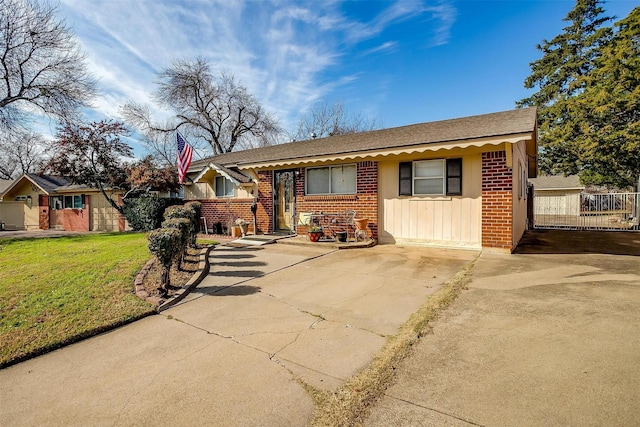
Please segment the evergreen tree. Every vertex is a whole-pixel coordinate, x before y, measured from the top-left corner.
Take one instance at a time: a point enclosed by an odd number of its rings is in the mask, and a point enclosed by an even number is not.
[[[584,183],[601,184],[623,188],[637,185],[640,174],[640,7],[636,7],[627,17],[616,24],[613,39],[602,49],[602,53],[596,60],[594,69],[589,73],[580,79],[584,89],[573,102],[572,119],[580,123],[579,132],[574,143],[579,150],[580,162],[585,168],[581,175]]]
[[[577,0],[575,7],[563,19],[570,24],[564,28],[564,32],[538,45],[537,49],[543,53],[542,57],[530,64],[532,73],[524,82],[525,87],[539,89],[533,95],[518,102],[518,106],[538,106],[540,161],[542,172],[571,174],[580,172],[584,166],[578,155],[580,151],[576,144],[576,136],[580,134],[583,123],[575,120],[572,110],[575,97],[584,92],[586,83],[584,77],[592,72],[604,46],[608,44],[612,36],[612,29],[603,25],[612,19],[604,15],[600,0]]]

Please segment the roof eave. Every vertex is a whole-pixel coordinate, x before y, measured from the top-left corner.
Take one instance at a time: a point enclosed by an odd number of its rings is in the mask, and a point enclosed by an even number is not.
[[[506,143],[516,143],[522,141],[529,142],[532,138],[532,134],[529,132],[515,134],[478,138],[447,141],[414,144],[397,147],[380,148],[322,155],[316,156],[305,156],[293,157],[286,159],[272,160],[260,162],[250,162],[250,161],[239,163],[236,166],[242,169],[259,169],[300,165],[331,161],[364,159],[368,158],[385,157],[395,155],[420,153],[429,152],[433,152],[443,150],[461,149],[474,147],[493,146],[497,146]]]

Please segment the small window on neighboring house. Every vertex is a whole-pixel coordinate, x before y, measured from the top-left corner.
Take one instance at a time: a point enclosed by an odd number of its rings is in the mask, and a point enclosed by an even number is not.
[[[215,191],[216,197],[234,197],[234,185],[230,180],[223,176],[215,176]]]
[[[399,164],[399,195],[462,195],[462,158],[455,159],[448,159],[428,160],[409,162],[403,162]]]
[[[312,195],[321,194],[356,194],[356,178],[357,172],[355,164],[342,165],[326,167],[312,168],[306,169],[306,194]]]
[[[50,209],[55,210],[62,210],[63,208],[63,196],[51,196],[50,199]]]
[[[64,209],[82,209],[83,207],[83,195],[74,195],[70,196],[64,196]]]

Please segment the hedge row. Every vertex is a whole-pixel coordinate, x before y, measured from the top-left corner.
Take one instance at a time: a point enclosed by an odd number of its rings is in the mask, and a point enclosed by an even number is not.
[[[170,277],[169,273],[171,268],[174,264],[179,267],[188,246],[195,244],[199,226],[199,221],[201,213],[201,204],[198,202],[190,202],[182,206],[175,205],[167,207],[164,211],[164,220],[161,224],[161,228],[156,229],[150,232],[148,236],[148,247],[151,253],[156,256],[163,268],[161,289],[165,295],[170,287]]]
[[[141,197],[129,198],[124,199],[123,208],[123,213],[131,228],[136,231],[150,231],[159,228],[163,219],[163,213],[167,207],[184,203],[181,199],[175,198],[161,198],[151,195],[146,195]]]

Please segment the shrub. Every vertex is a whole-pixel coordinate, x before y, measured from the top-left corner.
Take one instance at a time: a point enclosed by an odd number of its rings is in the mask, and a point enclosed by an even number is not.
[[[186,218],[171,218],[162,222],[162,228],[172,228],[178,230],[180,233],[180,244],[183,250],[186,249],[187,244],[191,236],[190,232],[191,228],[191,222]]]
[[[195,201],[185,203],[184,207],[191,211],[192,215],[191,245],[195,245],[197,236],[200,226],[200,219],[202,215],[202,203]]]
[[[170,276],[169,274],[172,263],[181,252],[182,248],[182,238],[181,231],[175,228],[162,228],[151,231],[148,235],[148,249],[158,260],[163,267],[162,278],[162,288],[164,295],[168,291],[170,284]]]
[[[182,205],[173,205],[175,206],[170,206],[165,209],[164,214],[164,220],[175,218],[185,218],[191,220],[193,214],[191,210]]]
[[[165,209],[164,215],[165,221],[172,219],[176,219],[180,218],[188,220],[187,243],[195,244],[195,237],[197,234],[197,223],[195,217],[195,210],[186,205],[184,206],[171,206]]]
[[[151,195],[143,195],[145,196],[124,199],[123,210],[124,215],[128,222],[130,227],[137,231],[148,231],[159,228],[162,221],[164,212],[167,207],[181,202],[180,199],[159,198]]]

